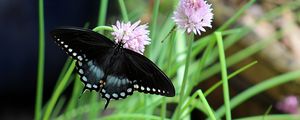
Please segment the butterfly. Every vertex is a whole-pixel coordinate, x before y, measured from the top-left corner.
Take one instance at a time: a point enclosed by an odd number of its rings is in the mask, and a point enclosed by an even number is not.
[[[133,94],[134,91],[171,97],[175,96],[175,90],[171,81],[151,60],[140,54],[131,50],[123,48],[123,42],[115,43],[108,38],[98,33],[88,29],[77,28],[73,27],[61,27],[63,28],[58,28],[50,32],[55,41],[68,55],[77,60],[76,67],[77,72],[80,76],[81,81],[84,83],[84,90],[96,91],[99,92],[106,101],[104,109],[106,109],[111,99],[117,100],[120,99],[124,99],[128,96]]]

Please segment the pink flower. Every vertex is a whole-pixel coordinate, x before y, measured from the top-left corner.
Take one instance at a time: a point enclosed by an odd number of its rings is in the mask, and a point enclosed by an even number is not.
[[[150,33],[148,29],[147,31],[148,26],[146,24],[140,25],[140,21],[138,21],[133,24],[130,23],[132,22],[125,23],[117,21],[116,24],[117,25],[112,25],[113,29],[112,36],[113,34],[116,43],[122,43],[124,48],[126,48],[134,51],[138,53],[143,54],[143,53],[145,49],[145,45],[149,45],[150,43],[149,33]]]
[[[180,29],[183,29],[188,32],[186,33],[194,32],[194,34],[196,34],[201,35],[201,31],[205,32],[206,30],[205,31],[204,27],[212,27],[211,24],[213,17],[212,9],[210,4],[207,4],[207,2],[203,0],[180,0],[179,5],[174,13],[173,19],[177,25]]]
[[[276,107],[277,109],[283,111],[281,112],[289,113],[293,114],[298,113],[299,102],[296,96],[289,96],[285,98],[283,99],[285,100],[283,100],[278,103],[277,103]]]

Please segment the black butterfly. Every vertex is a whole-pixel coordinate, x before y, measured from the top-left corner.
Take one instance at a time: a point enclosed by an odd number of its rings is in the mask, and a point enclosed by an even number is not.
[[[131,50],[124,48],[122,43],[115,43],[106,37],[96,32],[87,29],[75,28],[71,27],[69,28],[59,28],[52,31],[51,34],[55,41],[68,55],[77,60],[76,66],[78,74],[80,75],[82,81],[85,85],[84,89],[93,90],[100,92],[102,96],[107,101],[104,108],[108,106],[110,99],[114,99],[117,100],[121,98],[125,98],[129,95],[132,95],[134,91],[161,95],[171,97],[175,95],[175,90],[173,85],[169,78],[151,61],[142,55]]]

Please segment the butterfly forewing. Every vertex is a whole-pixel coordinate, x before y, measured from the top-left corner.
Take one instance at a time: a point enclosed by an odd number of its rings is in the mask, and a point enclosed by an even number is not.
[[[97,56],[99,52],[105,53],[107,49],[108,48],[112,48],[115,44],[110,40],[104,36],[92,31],[87,29],[71,28],[59,28],[52,31],[51,30],[51,35],[52,35],[56,42],[67,54],[73,58],[78,60],[80,61],[84,60],[77,56],[88,57],[93,58]]]
[[[85,85],[85,89],[93,90],[97,90],[98,91],[100,87],[100,81],[104,76],[104,70],[102,66],[96,61],[96,59],[101,60],[106,58],[105,54],[106,55],[110,49],[113,49],[114,43],[104,36],[101,35],[97,33],[87,29],[73,28],[59,28],[52,31],[51,34],[55,41],[68,55],[77,60],[76,66],[78,74],[79,74],[82,81]]]

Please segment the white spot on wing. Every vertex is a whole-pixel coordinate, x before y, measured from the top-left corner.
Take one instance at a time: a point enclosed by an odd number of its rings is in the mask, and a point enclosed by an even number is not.
[[[118,94],[114,93],[111,95],[116,98],[118,98]]]
[[[121,91],[120,96],[124,97],[126,95],[123,91],[122,93]]]
[[[98,86],[94,84],[93,87],[93,88],[97,88]]]
[[[82,61],[83,60],[82,56],[78,56],[78,58],[77,56],[78,60]]]
[[[79,69],[79,73],[82,74],[84,74],[84,71],[81,69]]]
[[[105,94],[106,99],[107,98],[110,98],[110,95],[109,94]]]
[[[151,90],[154,92],[157,90],[154,88]]]
[[[77,52],[76,54],[74,51],[73,56],[77,56]]]
[[[105,93],[107,91],[104,89],[102,89],[102,92]]]
[[[145,90],[146,89],[142,86],[141,85],[141,90]]]
[[[82,62],[78,61],[78,65],[81,66],[82,66]]]
[[[136,83],[134,86],[135,89],[138,89],[139,87]]]
[[[68,48],[68,45],[64,45],[65,48]]]
[[[70,52],[74,51],[70,48],[67,50]]]
[[[84,76],[82,76],[82,80],[85,81],[87,81],[87,78]]]
[[[127,91],[128,93],[132,92],[132,88],[128,88]]]
[[[86,87],[91,88],[91,84],[86,84]]]
[[[145,88],[148,90],[146,91],[150,91],[150,88],[149,87]]]

